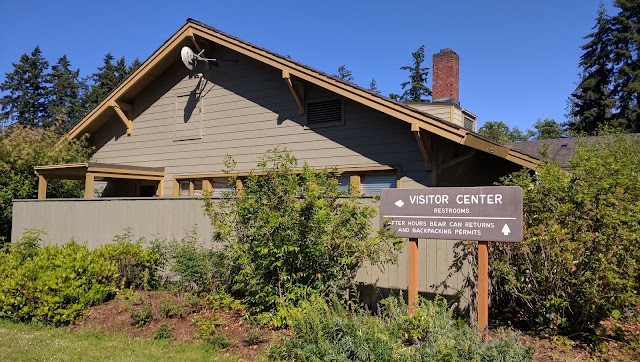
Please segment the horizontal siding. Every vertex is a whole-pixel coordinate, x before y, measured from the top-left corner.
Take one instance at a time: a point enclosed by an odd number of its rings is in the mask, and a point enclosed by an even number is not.
[[[158,238],[181,238],[195,226],[200,243],[210,245],[211,227],[207,218],[202,211],[202,201],[194,198],[155,198],[141,199],[130,199],[56,200],[16,200],[13,204],[13,224],[11,241],[17,241],[25,229],[42,228],[46,233],[43,237],[45,244],[60,244],[74,239],[79,242],[86,242],[91,249],[111,242],[115,236],[123,234],[126,228],[130,228],[136,237],[143,237],[148,241]],[[464,278],[472,274],[472,267],[466,262],[461,271],[448,278],[454,259],[454,241],[420,239],[419,244],[419,288],[421,292],[433,293],[439,291],[449,295],[454,294],[463,287]],[[406,245],[398,256],[398,262],[385,265],[381,268],[366,265],[357,272],[356,281],[368,284],[374,284],[381,288],[407,289],[408,255]],[[379,214],[370,220],[374,229],[379,227]],[[362,199],[363,203],[377,208],[378,204],[371,199]],[[449,285],[447,289],[437,289],[433,287],[445,282]],[[462,296],[468,299],[468,291]]]

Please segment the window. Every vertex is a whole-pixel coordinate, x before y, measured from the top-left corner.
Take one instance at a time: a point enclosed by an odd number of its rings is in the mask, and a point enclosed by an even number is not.
[[[193,179],[195,180],[179,180],[178,183],[179,185],[178,196],[184,197],[195,196],[202,196],[203,192],[203,180]]]
[[[344,125],[344,101],[341,99],[331,98],[333,99],[320,99],[306,102],[306,125],[309,127]]]
[[[213,188],[213,192],[212,196],[215,197],[223,197],[229,193],[235,190],[235,185],[230,185],[229,183],[229,179],[227,178],[214,178],[212,184]]]
[[[397,179],[396,174],[363,174],[360,178],[360,182],[361,192],[366,195],[379,195],[382,189],[387,188],[397,188]]]

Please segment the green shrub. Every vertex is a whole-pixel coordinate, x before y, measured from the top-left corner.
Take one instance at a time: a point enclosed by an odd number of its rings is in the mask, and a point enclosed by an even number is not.
[[[153,314],[152,305],[149,300],[144,300],[140,306],[135,307],[131,310],[130,315],[133,321],[132,325],[133,323],[137,327],[141,327],[153,320]]]
[[[8,247],[5,252],[0,253],[0,317],[18,321],[37,321],[58,326],[68,324],[81,318],[88,307],[102,303],[115,294],[116,267],[109,261],[102,258],[96,253],[88,250],[86,246],[78,244],[72,241],[61,246],[54,245],[38,248],[34,234],[27,233],[24,239]]]
[[[228,269],[225,265],[224,257],[221,252],[204,246],[199,243],[195,229],[181,239],[173,239],[170,241],[162,244],[162,251],[167,260],[169,275],[169,284],[179,290],[194,293],[206,293],[226,286],[227,282]]]
[[[171,296],[165,296],[159,303],[159,309],[161,317],[170,318],[181,317],[183,313],[183,309],[181,305],[177,299]]]
[[[170,327],[165,324],[161,324],[158,328],[155,333],[154,338],[156,340],[171,340],[173,337],[173,333]]]
[[[574,335],[581,332],[592,333],[602,319],[633,309],[638,302],[640,247],[640,185],[637,178],[640,173],[640,140],[636,137],[617,135],[607,137],[593,145],[581,143],[569,164],[569,173],[552,163],[542,165],[536,174],[523,171],[512,175],[504,180],[504,185],[522,186],[524,195],[524,241],[520,243],[490,243],[490,260],[494,302],[492,308],[498,316],[507,316],[511,322],[516,317],[531,324],[533,328],[552,334]]]
[[[337,172],[327,170],[315,171],[306,165],[296,170],[297,160],[286,150],[273,149],[264,155],[258,165],[258,171],[244,179],[242,190],[219,201],[204,198],[205,209],[215,230],[214,240],[228,246],[224,251],[230,266],[232,293],[242,297],[251,314],[258,314],[277,325],[281,323],[284,309],[314,294],[330,294],[345,295],[353,284],[356,273],[366,260],[376,264],[394,260],[400,241],[384,231],[374,232],[370,220],[376,214],[374,208],[361,203],[355,194],[346,194],[338,189]],[[229,173],[233,172],[234,162],[229,158],[226,163]]]
[[[413,315],[406,315],[406,305],[396,299],[388,299],[382,302],[383,307],[378,315],[372,316],[360,310],[347,310],[338,302],[327,302],[317,297],[309,301],[301,302],[299,307],[290,311],[288,323],[294,334],[292,338],[284,338],[280,346],[275,346],[270,349],[270,357],[279,360],[322,361],[328,360],[341,361],[532,361],[532,354],[529,347],[518,344],[516,335],[500,333],[490,342],[483,343],[477,333],[462,322],[454,320],[445,300],[441,299],[431,302],[420,299]]]
[[[213,319],[198,318],[193,321],[198,327],[196,331],[196,337],[212,347],[217,350],[227,348],[230,344],[227,337],[223,332],[218,331],[218,327],[224,323],[220,320],[214,318]]]
[[[157,288],[160,283],[160,276],[159,272],[164,262],[162,256],[151,248],[145,248],[141,245],[145,240],[143,237],[133,242],[133,234],[131,229],[126,229],[124,234],[115,236],[112,244],[108,244],[101,247],[97,252],[106,259],[114,262],[118,266],[119,282],[120,289],[131,288],[149,290]]]

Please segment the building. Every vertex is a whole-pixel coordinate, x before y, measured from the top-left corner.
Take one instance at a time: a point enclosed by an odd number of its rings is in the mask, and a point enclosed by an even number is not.
[[[288,148],[295,157],[315,168],[334,167],[343,172],[341,183],[354,185],[370,196],[385,187],[418,188],[436,186],[467,186],[490,185],[504,175],[524,167],[534,168],[539,160],[522,152],[505,147],[473,132],[474,127],[465,127],[466,119],[476,122],[473,114],[460,108],[457,93],[433,104],[402,104],[222,32],[190,19],[132,74],[68,132],[67,137],[76,138],[88,133],[95,152],[87,164],[36,166],[39,179],[38,200],[14,200],[12,240],[17,240],[25,228],[44,228],[47,242],[63,242],[74,238],[94,246],[107,242],[130,226],[137,235],[151,237],[156,234],[179,237],[195,224],[202,240],[207,240],[210,230],[197,196],[207,189],[217,196],[227,188],[228,175],[221,171],[226,154],[235,158],[239,175],[247,174],[266,151],[278,146]],[[451,241],[434,241],[421,244],[422,274],[420,289],[427,293],[448,274],[453,256]],[[399,266],[391,266],[383,271],[367,269],[360,272],[359,280],[389,288],[406,288],[406,256],[403,252]],[[85,182],[85,198],[69,200],[46,199],[47,182],[53,179],[79,179]],[[183,61],[186,46],[211,61]],[[451,288],[458,289],[464,276],[456,276]]]

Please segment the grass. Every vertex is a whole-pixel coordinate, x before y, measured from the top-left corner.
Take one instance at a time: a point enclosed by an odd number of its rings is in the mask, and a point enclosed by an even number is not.
[[[107,335],[95,332],[72,332],[67,330],[12,323],[4,320],[0,320],[0,361],[84,361],[88,362],[99,361],[125,361],[129,362],[156,361],[236,361],[237,359],[226,357],[202,344],[173,344],[165,341],[143,340],[132,339],[128,337]]]

